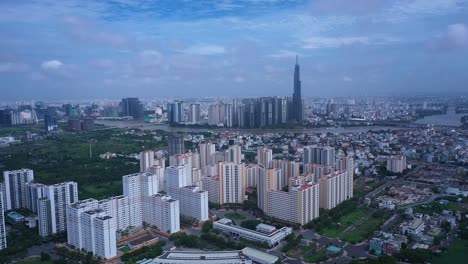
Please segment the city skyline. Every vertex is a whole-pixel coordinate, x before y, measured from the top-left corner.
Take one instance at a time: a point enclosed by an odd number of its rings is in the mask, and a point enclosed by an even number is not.
[[[149,98],[175,96],[285,96],[291,94],[291,65],[296,54],[300,56],[302,69],[302,96],[376,96],[465,94],[467,78],[463,71],[468,65],[464,59],[468,53],[467,0],[354,1],[352,5],[343,0],[289,1],[222,1],[144,2],[128,0],[124,1],[50,1],[32,2],[1,1],[0,6],[6,11],[0,20],[0,81],[3,100],[110,98],[133,97]]]

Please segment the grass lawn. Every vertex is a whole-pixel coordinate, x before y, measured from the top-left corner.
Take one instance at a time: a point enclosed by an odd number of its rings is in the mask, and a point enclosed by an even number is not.
[[[40,257],[33,257],[26,259],[19,262],[17,263],[20,264],[52,264],[52,261],[42,261],[41,262]]]
[[[316,249],[316,245],[317,244],[313,243],[308,246],[300,246],[300,245],[290,250],[286,253],[286,255],[294,258],[299,258],[307,253],[312,250],[314,250]]]
[[[128,246],[124,246],[119,248],[118,248],[121,252],[126,253],[130,251],[131,250]]]
[[[430,261],[435,264],[458,263],[466,263],[466,253],[468,250],[468,240],[455,240],[452,244],[448,249],[448,252],[444,253],[439,257],[435,257]]]
[[[387,218],[388,218],[389,214],[390,213],[387,212],[383,213],[375,214],[361,224],[359,225],[354,229],[348,232],[341,237],[343,241],[345,241],[351,243],[357,243],[362,241],[367,238],[384,223]]]
[[[332,224],[328,227],[324,228],[318,232],[322,235],[331,238],[336,238],[347,228],[351,225],[357,222],[362,218],[368,213],[368,209],[364,208],[357,208],[356,210],[340,217],[336,222]]]
[[[322,251],[315,252],[309,255],[304,257],[304,261],[308,263],[317,263],[323,261],[325,261],[327,258],[327,256],[324,250],[320,250]]]
[[[246,217],[236,212],[232,213],[230,212],[225,214],[225,217],[228,218],[232,220],[245,220],[246,218]]]

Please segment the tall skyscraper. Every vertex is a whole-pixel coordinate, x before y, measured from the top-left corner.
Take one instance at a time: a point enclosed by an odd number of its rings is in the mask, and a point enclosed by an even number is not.
[[[184,118],[184,106],[183,102],[177,101],[176,101],[173,103],[168,104],[168,121],[171,123],[181,123],[185,121]]]
[[[189,123],[196,124],[200,123],[200,104],[191,104],[189,108],[188,116],[187,120]]]
[[[172,135],[167,137],[169,138],[167,139],[168,143],[168,155],[171,156],[178,154],[182,154],[185,153],[184,138],[183,136],[176,135],[172,136]]]
[[[47,132],[54,131],[58,129],[57,120],[56,116],[55,115],[45,114],[44,118],[45,130]]]
[[[292,104],[293,104],[292,108],[293,112],[293,119],[298,122],[302,122],[303,120],[303,103],[301,93],[301,88],[300,71],[300,67],[298,63],[298,58],[296,54],[296,61],[294,75],[294,90]]]

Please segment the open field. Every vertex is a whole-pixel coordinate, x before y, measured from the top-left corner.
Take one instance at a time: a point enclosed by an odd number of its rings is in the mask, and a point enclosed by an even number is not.
[[[125,155],[138,153],[143,150],[166,147],[165,141],[156,141],[151,138],[155,135],[141,133],[130,135],[121,129],[108,129],[79,133],[67,133],[47,136],[44,140],[25,142],[0,149],[0,161],[3,166],[3,170],[13,170],[23,168],[33,169],[36,183],[52,184],[67,181],[78,181],[79,199],[94,198],[102,198],[122,193],[121,176],[139,171],[138,160]],[[116,153],[121,156],[107,160],[99,158],[99,155],[107,152]]]
[[[389,216],[389,212],[379,213],[376,212],[365,221],[356,227],[352,230],[348,232],[341,237],[342,240],[351,243],[357,243],[362,241],[371,236],[374,231],[379,229],[380,227],[385,221]]]
[[[364,208],[358,208],[354,211],[344,215],[337,220],[336,223],[332,224],[328,227],[323,228],[319,233],[324,236],[332,238],[336,238],[347,228],[351,225],[354,224],[364,217],[368,212],[368,209]]]
[[[448,252],[444,253],[439,257],[434,258],[430,261],[435,264],[457,263],[466,263],[466,253],[468,250],[468,240],[461,240],[459,239],[454,241],[450,247],[448,248]]]

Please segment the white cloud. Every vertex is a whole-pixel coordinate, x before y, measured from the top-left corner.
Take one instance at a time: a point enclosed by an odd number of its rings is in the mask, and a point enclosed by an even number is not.
[[[347,76],[343,76],[343,81],[346,82],[352,82],[353,80],[351,77]]]
[[[200,55],[217,55],[226,53],[226,51],[225,47],[217,45],[195,45],[183,50],[183,52],[191,54]]]
[[[41,64],[41,68],[44,70],[48,71],[53,70],[57,70],[63,67],[64,65],[61,61],[57,60],[48,60],[50,61],[45,61]]]
[[[280,50],[274,53],[269,55],[269,57],[276,58],[295,58],[296,55],[301,55],[300,53],[288,50]]]
[[[312,37],[303,40],[302,48],[307,49],[331,48],[338,48],[344,46],[354,45],[358,44],[363,45],[368,45],[370,41],[368,37],[338,37],[334,38],[324,37]]]
[[[242,83],[246,81],[245,80],[244,77],[240,76],[236,76],[234,79],[234,82],[238,83]]]
[[[431,46],[437,50],[452,50],[459,49],[468,48],[468,25],[459,23],[457,24],[453,24],[448,26],[444,32],[438,36],[432,41]]]
[[[447,30],[446,35],[447,40],[451,42],[454,46],[459,47],[467,47],[468,45],[468,26],[464,24],[453,24],[448,26]]]
[[[359,45],[385,45],[400,42],[400,39],[392,37],[382,36],[384,37],[378,36],[369,36],[371,37],[363,36],[359,36],[355,37],[313,37],[307,38],[302,40],[302,48],[307,49],[333,48],[338,48],[346,46]]]

